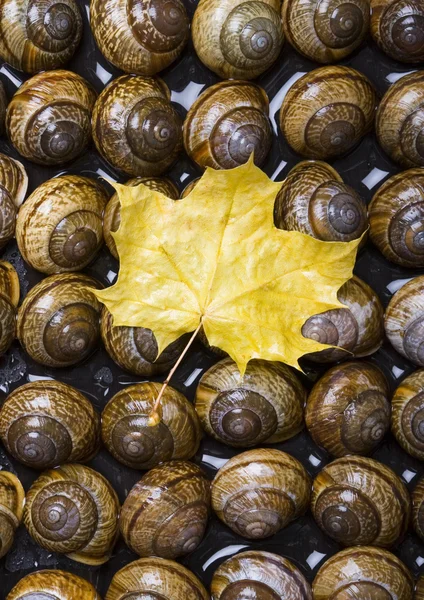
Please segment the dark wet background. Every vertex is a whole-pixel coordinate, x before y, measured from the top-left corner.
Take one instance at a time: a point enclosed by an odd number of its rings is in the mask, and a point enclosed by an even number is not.
[[[254,548],[278,553],[292,560],[311,581],[324,560],[339,550],[338,545],[323,535],[309,513],[273,537],[254,543],[238,537],[213,516],[204,539],[195,552],[181,560],[208,586],[213,572],[225,558],[244,548]],[[86,395],[100,412],[111,397],[124,386],[142,380],[121,371],[101,348],[85,363],[69,369],[47,369],[33,362],[16,343],[0,361],[0,390],[1,398],[20,385],[41,378],[53,378],[74,385]],[[17,533],[13,548],[0,562],[0,600],[4,599],[12,587],[26,574],[44,568],[61,568],[80,575],[91,581],[104,597],[113,573],[137,557],[119,540],[110,562],[100,567],[88,567],[42,549],[34,544],[22,525]],[[264,169],[274,179],[281,180],[300,159],[287,145],[277,127],[279,110],[284,94],[292,79],[319,66],[299,55],[286,44],[274,67],[256,81],[267,91],[270,101],[270,116],[275,134],[272,148]],[[379,148],[374,134],[369,134],[354,151],[332,163],[346,182],[352,186],[369,202],[378,186],[399,169]],[[184,118],[188,108],[201,91],[219,79],[201,64],[190,42],[182,57],[161,75],[171,89],[176,108]],[[423,272],[401,268],[387,262],[375,248],[369,243],[359,256],[355,272],[375,289],[385,306],[403,281]],[[107,62],[96,48],[88,22],[88,0],[79,0],[84,19],[85,34],[82,44],[67,68],[82,75],[100,92],[106,84],[122,73]],[[129,178],[118,176],[92,148],[65,169],[43,168],[20,158],[7,139],[1,138],[0,151],[20,159],[25,165],[29,175],[29,193],[46,179],[62,173],[77,173],[96,178],[107,175],[123,182]],[[415,67],[398,63],[385,56],[370,39],[359,51],[341,63],[358,69],[372,81],[381,96],[401,74],[409,72]],[[393,468],[411,491],[424,471],[424,465],[403,452],[391,436],[387,436],[382,445],[372,456]],[[171,384],[192,400],[201,374],[217,360],[198,343],[189,354]],[[121,502],[142,473],[127,468],[117,462],[104,449],[88,464],[107,477],[119,495]],[[292,454],[302,462],[312,477],[331,459],[314,444],[307,433],[303,432],[291,440],[274,446]],[[415,368],[394,351],[387,342],[370,360],[383,369],[393,389]],[[206,469],[211,478],[226,460],[237,451],[205,437],[194,460]],[[417,576],[424,571],[424,545],[411,530],[394,551]],[[18,271],[24,295],[43,276],[27,267],[20,256],[15,243],[11,242],[2,253],[2,258],[10,261]],[[85,270],[106,285],[113,283],[118,269],[117,263],[105,248],[93,265]],[[201,172],[184,154],[167,174],[181,190]],[[27,490],[38,473],[12,460],[0,447],[0,468],[16,472]],[[5,64],[0,67],[0,76],[10,99],[25,77]],[[319,374],[308,369],[305,383],[310,387]],[[197,0],[184,0],[191,16]]]

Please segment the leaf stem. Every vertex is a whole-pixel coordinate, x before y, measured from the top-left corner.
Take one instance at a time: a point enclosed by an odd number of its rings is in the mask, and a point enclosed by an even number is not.
[[[157,411],[164,393],[170,382],[170,381],[196,337],[200,330],[202,326],[202,322],[200,322],[197,328],[193,333],[190,339],[173,367],[170,371],[167,377],[164,381],[159,393],[157,397],[148,421],[148,426],[156,426],[160,421],[160,417]]]

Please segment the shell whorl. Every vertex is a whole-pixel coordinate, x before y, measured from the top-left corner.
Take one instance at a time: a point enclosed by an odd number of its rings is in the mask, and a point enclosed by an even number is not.
[[[417,370],[403,380],[401,384],[396,389],[392,399],[392,430],[398,442],[406,452],[415,457],[422,460],[424,459],[424,370]]]
[[[0,248],[4,246],[15,234],[16,218],[18,210],[24,199],[26,194],[28,183],[28,178],[25,168],[19,161],[0,153]]]
[[[85,600],[101,600],[93,585],[83,578],[68,572],[56,569],[52,570],[45,570],[37,571],[25,576],[16,584],[7,597],[8,600],[72,600],[75,598],[82,598]]]

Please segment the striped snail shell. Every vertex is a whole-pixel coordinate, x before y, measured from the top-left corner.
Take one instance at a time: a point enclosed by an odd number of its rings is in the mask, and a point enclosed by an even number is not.
[[[282,19],[285,36],[289,42],[297,51],[313,61],[325,64],[339,61],[351,54],[364,40],[368,33],[370,17],[370,11],[369,0],[312,0],[306,3],[301,0],[284,0],[282,10]]]
[[[41,272],[49,274],[80,270],[92,261],[100,249],[103,241],[102,219],[108,196],[103,186],[95,180],[77,175],[65,175],[45,181],[33,192],[20,209],[17,220],[16,237],[19,249],[25,261],[33,268]]]
[[[398,442],[407,453],[421,460],[424,460],[424,370],[421,369],[416,371],[404,379],[395,391],[392,400],[392,430]]]
[[[59,68],[70,60],[79,44],[83,30],[81,14],[76,0],[2,0],[0,18],[0,57],[17,69],[29,73],[34,73]]]
[[[190,571],[178,563],[161,558],[152,557],[139,559],[126,565],[113,576],[110,586],[106,594],[105,600],[126,600],[130,599],[151,600],[155,599],[166,600],[209,600],[209,595],[200,580]]]
[[[396,556],[384,549],[370,546],[363,546],[349,548],[337,553],[327,560],[319,570],[314,580],[312,588],[314,600],[379,600],[412,600],[414,584],[410,571]]]
[[[341,176],[329,165],[320,161],[301,161],[289,173],[277,195],[274,208],[274,220],[277,227],[283,229],[300,231],[324,241],[350,241],[361,236],[367,228],[367,211],[366,204],[353,188],[343,183]]]
[[[25,298],[18,311],[17,334],[19,340],[26,351],[36,362],[53,367],[61,367],[73,365],[83,360],[92,353],[97,345],[100,335],[99,321],[101,312],[101,305],[88,288],[102,289],[102,285],[93,278],[79,273],[68,273],[49,276],[33,287]]]
[[[424,166],[424,71],[419,71],[404,76],[391,86],[381,100],[376,117],[376,131],[378,142],[386,153],[396,162],[405,167]]]
[[[99,48],[108,61],[120,69],[128,73],[150,76],[164,69],[177,59],[182,52],[189,37],[189,20],[183,2],[179,0],[91,0],[90,9],[90,24],[94,38]]]
[[[380,443],[390,426],[390,406],[388,385],[381,371],[372,364],[352,361],[335,366],[327,371],[314,386],[308,398],[305,414],[306,424],[310,434],[316,443],[333,455],[339,457],[350,454],[368,454]]]
[[[0,133],[2,136],[5,132],[5,125],[6,113],[8,102],[7,96],[6,93],[4,86],[2,82],[0,82]]]
[[[31,161],[43,165],[61,165],[74,159],[84,151],[90,140],[91,135],[90,126],[91,114],[96,97],[95,91],[82,77],[69,71],[58,70],[39,73],[20,86],[8,106],[6,116],[6,127],[9,138],[19,153]]]
[[[321,343],[339,347],[305,355],[310,360],[323,363],[335,361],[351,357],[351,353],[356,357],[366,356],[374,353],[382,345],[384,334],[384,327],[383,323],[384,311],[381,303],[376,293],[364,281],[354,276],[339,289],[337,296],[339,301],[348,308],[334,309],[310,317],[302,327],[302,334]]]
[[[0,558],[4,556],[9,550],[13,544],[15,532],[21,522],[25,498],[25,492],[18,478],[13,474],[2,469],[0,472]]]
[[[296,435],[304,426],[303,415],[303,408],[306,401],[306,393],[301,383],[294,373],[284,364],[258,360],[250,361],[242,378],[236,364],[231,358],[225,358],[210,368],[201,378],[196,393],[195,406],[203,428],[207,434],[222,442],[235,447],[250,447],[264,442],[269,443],[280,442]]]
[[[170,92],[163,80],[137,76],[124,75],[114,80],[102,91],[94,107],[92,125],[93,138],[98,151],[113,167],[132,176],[151,176],[158,175],[167,169],[176,159],[182,147],[182,126],[180,117],[170,102]]]
[[[409,494],[401,479],[388,467],[373,459],[357,456],[351,456],[338,459],[324,467],[314,480],[311,501],[311,509],[316,522],[327,535],[345,546],[368,545],[390,547],[402,538],[408,527],[411,510]]]
[[[280,0],[200,0],[195,11],[192,24],[192,36],[195,49],[198,56],[203,63],[223,79],[238,78],[246,80],[256,78],[273,64],[278,57],[284,41],[280,13]]]
[[[77,389],[58,381],[36,381],[19,387],[8,396],[0,409],[0,437],[6,449],[15,459],[29,467],[40,469],[51,468],[66,462],[83,462],[92,458],[98,450],[100,439],[100,418],[91,403]]]
[[[16,218],[19,207],[24,200],[26,194],[28,183],[28,178],[24,166],[18,161],[4,154],[0,153],[0,249],[14,236],[15,232]]]
[[[248,598],[264,600],[313,600],[310,586],[300,571],[287,559],[269,552],[250,550],[233,556],[222,563],[214,573],[211,584],[211,594],[212,600],[239,600],[243,598]]]
[[[212,508],[219,518],[237,534],[250,539],[262,539],[274,534],[304,513],[308,507],[310,495],[310,478],[301,463],[290,455],[275,449],[256,449],[244,452],[233,457],[218,471],[212,483]]]
[[[210,484],[202,470],[192,463],[181,461],[170,461],[148,471],[129,493],[122,507],[120,518],[120,530],[125,541],[132,551],[143,557],[155,555],[164,558],[177,558],[195,550],[204,536],[210,509]]]
[[[118,534],[118,524],[119,502],[115,492],[107,480],[93,469],[77,464],[67,464],[56,469],[46,471],[33,483],[26,496],[23,519],[25,525],[34,541],[44,548],[51,552],[63,553],[75,561],[90,565],[101,565],[109,559]]]
[[[118,193],[115,193],[110,199],[107,205],[104,213],[103,228],[103,233],[106,244],[112,255],[117,259],[119,258],[115,242],[112,233],[118,230],[121,221],[120,208],[120,203]],[[175,199],[179,198],[179,193],[175,185],[169,179],[156,177],[140,177],[131,179],[125,183],[126,186],[135,187],[141,184],[145,185],[153,190],[158,191],[170,198]]]
[[[398,61],[410,63],[418,63],[424,61],[424,6],[420,0],[371,0],[371,33],[375,41],[386,54]]]
[[[284,99],[280,112],[280,127],[289,145],[298,153],[309,158],[326,159],[339,156],[350,151],[372,127],[376,110],[377,98],[373,86],[365,76],[352,68],[341,66],[326,66],[309,72],[296,81],[289,90]]]
[[[230,169],[246,163],[253,152],[255,162],[259,167],[265,160],[272,144],[272,133],[269,118],[269,102],[266,92],[257,85],[243,81],[223,81],[210,87],[200,95],[188,111],[183,127],[184,144],[187,154],[202,168],[211,167],[215,169]]]
[[[387,337],[397,352],[418,366],[424,366],[424,276],[419,276],[406,283],[395,293],[390,301],[385,314],[385,329]]]
[[[9,348],[16,336],[16,316],[17,308],[20,296],[20,286],[17,272],[11,264],[5,261],[0,261],[0,355],[4,354]]]
[[[412,520],[414,529],[418,536],[424,541],[424,478],[421,478],[413,491],[411,496],[412,502]]]
[[[102,437],[107,450],[120,462],[135,469],[150,469],[162,462],[174,459],[191,459],[197,451],[201,438],[201,430],[197,415],[192,405],[181,393],[169,386],[165,389],[159,410],[161,419],[157,425],[149,426],[148,421],[162,384],[150,382],[142,382],[125,388],[113,396],[102,412]]]
[[[7,600],[78,600],[102,600],[93,585],[86,580],[72,573],[57,569],[51,570],[45,570],[37,571],[25,576],[18,582],[7,596]]]
[[[372,241],[388,260],[407,267],[424,267],[424,170],[420,168],[414,168],[390,177],[376,192],[369,207],[370,235]]]

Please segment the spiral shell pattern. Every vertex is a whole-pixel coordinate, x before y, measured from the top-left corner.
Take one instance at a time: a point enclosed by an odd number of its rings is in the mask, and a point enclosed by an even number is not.
[[[421,369],[416,371],[404,379],[400,385],[396,389],[392,399],[392,430],[398,442],[407,453],[421,460],[424,460],[424,370]]]
[[[18,527],[22,517],[25,498],[25,492],[18,478],[12,473],[2,470],[0,473],[0,558],[6,554],[12,545],[15,531]]]
[[[0,249],[15,235],[15,229],[17,212],[25,197],[28,184],[28,179],[25,168],[19,161],[0,153]]]
[[[93,586],[93,585],[83,578],[69,572],[55,569],[51,570],[45,570],[37,571],[25,576],[18,582],[7,596],[7,600],[75,600],[78,598],[82,600],[102,600]]]

